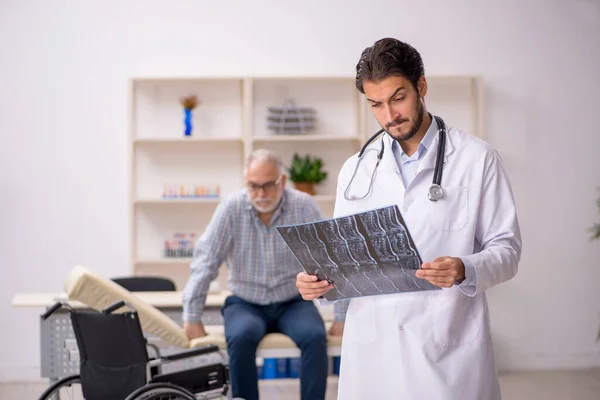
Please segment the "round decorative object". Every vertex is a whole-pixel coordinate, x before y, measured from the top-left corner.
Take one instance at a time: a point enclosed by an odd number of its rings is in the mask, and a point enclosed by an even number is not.
[[[440,185],[434,184],[432,184],[429,189],[429,191],[428,196],[431,201],[436,201],[440,200],[443,196],[443,191]]]

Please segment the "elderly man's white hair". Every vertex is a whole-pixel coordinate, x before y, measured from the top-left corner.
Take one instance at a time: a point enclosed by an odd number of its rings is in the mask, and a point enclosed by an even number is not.
[[[277,167],[278,173],[281,175],[285,174],[285,170],[281,158],[277,154],[272,151],[265,149],[257,149],[249,155],[247,162],[247,166],[244,171],[244,175],[246,175],[247,171],[251,164],[258,161],[261,162],[269,162],[273,164]]]

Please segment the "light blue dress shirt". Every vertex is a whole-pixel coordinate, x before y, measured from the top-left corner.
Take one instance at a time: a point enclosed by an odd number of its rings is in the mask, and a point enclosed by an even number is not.
[[[436,120],[432,117],[432,121],[425,135],[419,144],[417,150],[410,157],[405,153],[399,143],[395,139],[392,143],[392,150],[402,177],[405,189],[410,183],[416,175],[421,161],[432,146],[434,139],[437,135],[438,127]],[[473,264],[465,259],[461,258],[465,267],[465,279],[460,285],[466,289],[468,287],[468,292],[475,292],[476,284],[476,276]]]

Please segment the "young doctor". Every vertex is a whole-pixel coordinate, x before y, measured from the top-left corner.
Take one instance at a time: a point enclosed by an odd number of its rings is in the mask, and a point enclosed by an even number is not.
[[[501,398],[491,339],[486,290],[515,276],[521,253],[521,237],[513,195],[509,180],[499,155],[489,144],[457,128],[446,126],[443,120],[428,113],[425,104],[427,86],[422,59],[418,51],[406,43],[386,37],[364,50],[356,67],[356,87],[365,95],[375,116],[386,133],[365,146],[364,151],[349,158],[339,172],[335,216],[347,215],[394,204],[398,206],[424,262],[415,275],[442,289],[355,298],[350,301],[344,331],[338,398],[345,400],[374,398],[389,399],[488,400]],[[304,273],[299,273],[296,284],[305,300],[312,300],[322,295],[334,286]]]

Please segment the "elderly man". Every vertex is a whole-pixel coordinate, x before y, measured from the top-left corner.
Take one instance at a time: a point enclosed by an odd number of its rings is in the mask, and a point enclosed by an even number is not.
[[[301,350],[301,398],[309,400],[324,399],[328,369],[326,334],[323,320],[313,302],[303,300],[296,287],[296,276],[302,269],[292,252],[288,249],[276,230],[276,226],[310,222],[323,219],[317,205],[309,195],[285,187],[286,177],[282,164],[278,156],[268,150],[257,150],[249,158],[245,175],[247,188],[228,196],[218,207],[209,225],[197,244],[191,268],[191,275],[183,294],[184,328],[190,338],[206,336],[201,317],[210,282],[217,277],[219,266],[226,260],[229,268],[228,288],[234,294],[227,298],[222,310],[229,356],[233,396],[251,400],[258,399],[257,371],[255,362],[257,345],[268,332],[280,332],[290,337]],[[336,319],[330,333],[341,334],[345,312],[343,305],[338,305],[335,311]]]

